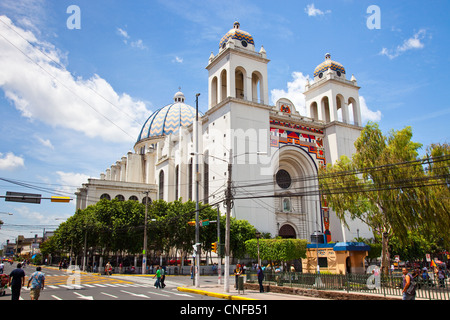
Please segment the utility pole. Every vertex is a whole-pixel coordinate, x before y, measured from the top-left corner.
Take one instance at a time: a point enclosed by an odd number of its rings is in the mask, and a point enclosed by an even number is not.
[[[199,229],[199,170],[198,151],[199,153],[198,146],[198,130],[199,132],[198,123],[198,98],[200,95],[200,93],[196,93],[196,111],[195,134],[195,153],[196,173],[195,177],[196,183],[196,211],[195,238],[195,242],[197,250],[196,251],[195,283],[195,287],[200,287],[199,277],[200,273],[200,252]]]
[[[227,187],[225,197],[226,195],[226,223],[225,246],[225,258],[224,281],[224,292],[229,293],[229,281],[230,259],[230,218],[232,203],[232,158],[233,160],[232,153],[232,148],[229,152],[228,172]]]
[[[218,283],[220,286],[221,282],[221,253],[220,234],[220,215],[219,206],[217,206],[217,239],[218,257]]]

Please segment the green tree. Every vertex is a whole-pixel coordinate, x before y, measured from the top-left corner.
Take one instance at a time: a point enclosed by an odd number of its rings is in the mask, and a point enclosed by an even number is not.
[[[369,225],[375,234],[382,238],[382,269],[387,272],[390,258],[389,251],[389,240],[394,234],[402,246],[408,242],[408,231],[418,229],[421,225],[428,232],[440,230],[445,231],[441,227],[449,225],[448,212],[444,207],[448,204],[448,184],[440,187],[443,193],[447,195],[447,199],[442,202],[437,201],[437,185],[442,184],[442,180],[444,166],[435,167],[426,174],[424,164],[418,156],[418,150],[422,144],[412,142],[412,129],[408,127],[398,131],[391,131],[387,137],[383,135],[377,124],[369,122],[355,143],[356,151],[350,160],[345,155],[334,164],[320,170],[319,175],[320,190],[341,221],[345,223],[347,218],[360,219]]]
[[[277,263],[286,262],[302,258],[306,258],[306,250],[307,240],[301,239],[259,239],[259,251],[261,260],[266,260],[270,261],[272,265],[276,262]],[[257,259],[258,255],[258,243],[257,239],[250,239],[245,242],[245,246],[246,250],[250,257]]]

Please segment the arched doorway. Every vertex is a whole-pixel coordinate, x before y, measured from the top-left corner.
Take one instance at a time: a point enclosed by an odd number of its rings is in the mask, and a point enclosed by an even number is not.
[[[295,229],[290,225],[286,224],[282,226],[279,231],[279,236],[283,238],[291,238],[295,239],[296,238],[296,234]]]

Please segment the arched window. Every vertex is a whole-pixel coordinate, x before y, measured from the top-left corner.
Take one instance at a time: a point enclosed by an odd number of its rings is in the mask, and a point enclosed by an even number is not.
[[[120,201],[125,201],[125,197],[124,196],[119,194],[120,195],[118,195],[114,198]]]
[[[165,171],[161,170],[159,176],[159,199],[164,199],[164,172]]]
[[[319,120],[318,113],[318,109],[317,102],[313,102],[310,106],[310,117],[315,120]]]
[[[220,92],[220,96],[218,100],[220,102],[226,99],[227,95],[227,71],[224,69],[221,73],[220,77],[221,81],[220,80],[221,85]]]
[[[215,106],[218,102],[218,81],[217,77],[215,77],[212,79],[211,86],[211,107]]]
[[[146,204],[150,205],[152,202],[151,198],[147,197],[144,197],[142,201],[142,202],[145,206]]]
[[[138,197],[133,195],[129,197],[129,200],[136,201],[138,201]]]
[[[106,194],[102,194],[100,198],[101,200],[106,199],[107,200],[111,200],[111,199],[110,195],[105,193]]]
[[[241,68],[237,68],[235,71],[235,97],[240,99],[244,99],[245,97],[245,82],[244,84],[245,78],[246,78],[244,74],[245,70],[244,70]]]

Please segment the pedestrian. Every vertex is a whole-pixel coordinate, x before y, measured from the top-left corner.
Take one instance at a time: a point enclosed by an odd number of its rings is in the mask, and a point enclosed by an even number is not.
[[[258,280],[259,285],[260,293],[263,293],[264,291],[263,285],[264,275],[263,271],[261,267],[262,266],[258,266],[257,274]]]
[[[0,274],[3,274],[4,270],[4,266],[3,261],[0,261]]]
[[[16,270],[15,268],[10,274],[9,283],[8,285],[11,287],[12,295],[12,300],[19,300],[22,286],[26,285],[25,284],[25,273],[23,269],[22,268],[22,264],[18,262]]]
[[[165,284],[166,268],[167,267],[163,266],[161,268],[161,288],[165,288],[166,285]]]
[[[29,277],[27,288],[29,288],[31,282],[30,296],[32,301],[33,300],[38,300],[40,295],[41,290],[45,289],[44,288],[45,280],[45,274],[41,272],[41,267],[37,267],[35,272]]]
[[[402,268],[403,280],[402,300],[415,300],[416,290],[416,284],[413,279],[412,275],[408,272],[406,268]]]
[[[159,266],[157,266],[155,276],[154,274],[153,280],[155,277],[158,279],[156,280],[154,285],[156,289],[161,288],[161,272]]]
[[[111,275],[112,273],[112,266],[109,261],[108,262],[105,267],[106,275]]]
[[[235,275],[235,289],[238,290],[238,285],[239,277],[242,273],[242,270],[239,264],[237,264],[236,267],[234,275]]]

